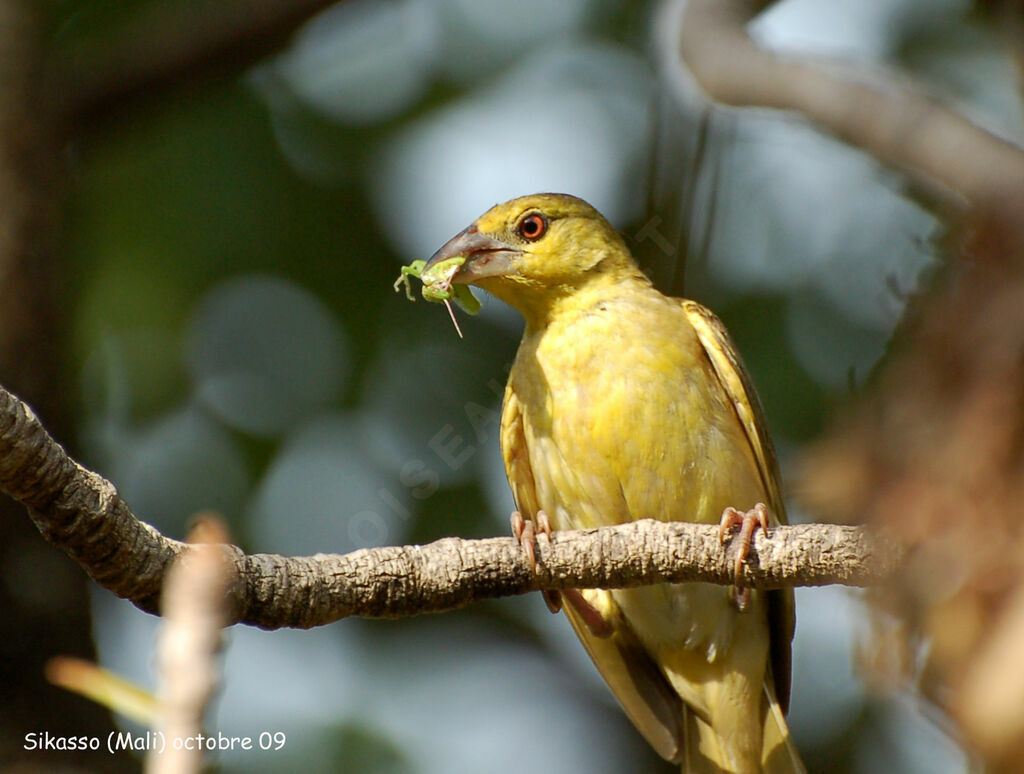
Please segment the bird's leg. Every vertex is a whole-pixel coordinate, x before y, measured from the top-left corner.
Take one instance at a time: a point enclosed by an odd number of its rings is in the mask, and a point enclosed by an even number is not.
[[[598,609],[585,598],[579,589],[570,588],[559,591],[553,590],[542,590],[542,594],[550,611],[556,613],[561,610],[563,601],[568,602],[577,612],[583,622],[594,636],[602,638],[610,636],[613,632],[613,628]],[[536,563],[535,544],[538,536],[550,541],[552,530],[546,511],[539,510],[536,515],[536,521],[526,518],[518,511],[512,512],[510,520],[513,534],[525,551],[532,571],[536,574]]]
[[[523,517],[520,511],[513,511],[510,518],[510,522],[513,535],[525,551],[532,572],[536,575],[536,560],[535,545],[538,534],[549,541],[552,531],[547,515],[543,510],[538,510],[536,521]],[[559,612],[562,606],[560,593],[556,590],[542,590],[542,595],[549,610],[553,613]]]
[[[753,508],[745,512],[741,512],[730,506],[723,511],[720,523],[719,538],[721,543],[726,543],[732,526],[740,525],[740,530],[737,536],[738,545],[734,567],[735,583],[730,589],[730,596],[737,608],[742,612],[748,608],[750,599],[750,589],[743,586],[741,579],[743,565],[750,551],[753,535],[758,526],[766,533],[768,529],[768,508],[762,503],[757,503]]]

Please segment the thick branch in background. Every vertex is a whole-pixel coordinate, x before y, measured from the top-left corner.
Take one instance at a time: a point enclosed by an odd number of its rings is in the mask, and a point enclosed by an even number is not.
[[[734,551],[722,549],[717,526],[647,520],[613,527],[557,533],[551,541],[537,540],[538,572],[532,572],[518,543],[511,537],[480,540],[444,539],[427,545],[366,549],[343,555],[292,557],[265,554],[247,555],[236,547],[224,547],[237,579],[230,593],[233,609],[231,620],[269,628],[318,626],[350,615],[392,617],[453,609],[481,599],[524,593],[542,588],[592,587],[613,588],[662,582],[705,581],[727,584],[733,581]],[[46,432],[29,407],[7,391],[0,389],[0,488],[25,505],[42,533],[76,560],[98,583],[150,612],[156,612],[161,589],[171,564],[187,547],[136,519],[110,482],[74,462]],[[901,562],[898,545],[854,527],[831,525],[774,527],[769,535],[757,534],[743,573],[743,582],[755,588],[829,584],[866,585],[889,576]]]
[[[886,83],[869,83],[864,73],[848,68],[843,72],[833,63],[777,55],[758,46],[747,33],[746,25],[769,4],[761,0],[667,0],[663,12],[659,44],[664,49],[662,61],[677,59],[708,98],[720,105],[770,108],[796,111],[833,136],[860,148],[881,162],[904,172],[920,185],[934,189],[935,184],[959,197],[977,202],[996,192],[1013,190],[1024,178],[1024,150],[978,127],[925,92],[891,76]],[[684,98],[693,97],[685,74],[675,83],[688,91]]]
[[[142,96],[151,99],[169,87],[179,87],[218,75],[237,74],[281,47],[300,25],[336,0],[210,0],[197,3],[162,2],[138,4],[125,21],[112,25],[107,34],[92,36],[56,52],[51,64],[50,87],[59,112],[69,125],[81,125],[102,117]]]
[[[63,185],[61,162],[63,156],[41,88],[43,17],[49,4],[28,0],[0,2],[0,370],[3,380],[41,407],[62,434],[67,425],[59,359],[63,344],[56,280],[62,272],[53,247],[59,239]],[[84,580],[71,564],[44,545],[15,502],[0,503],[0,600],[0,684],[4,695],[0,708],[0,761],[19,761],[20,771],[51,771],[54,763],[43,754],[24,750],[24,734],[44,728],[57,736],[97,735],[110,727],[110,717],[99,707],[88,706],[57,688],[39,684],[39,676],[48,657],[61,652],[89,658],[93,655],[89,607]],[[105,770],[125,770],[131,763],[126,753],[104,757]],[[91,760],[88,752],[72,751],[62,761],[68,768]]]

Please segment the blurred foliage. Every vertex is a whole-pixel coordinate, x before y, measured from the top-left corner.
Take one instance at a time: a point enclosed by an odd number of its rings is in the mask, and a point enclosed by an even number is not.
[[[813,447],[806,463],[807,499],[818,511],[838,521],[865,520],[896,535],[908,546],[908,558],[898,577],[872,593],[883,611],[897,613],[901,628],[886,627],[871,656],[881,681],[917,680],[923,693],[953,714],[973,747],[983,753],[993,772],[1022,772],[1024,721],[1019,712],[1024,685],[1014,669],[1024,629],[1024,575],[1021,564],[1021,518],[1012,503],[1020,502],[1024,468],[1024,313],[1024,232],[1019,219],[1024,196],[1020,192],[983,203],[963,226],[956,242],[959,256],[934,294],[922,300],[910,318],[903,341],[882,379],[884,389],[851,411],[836,431]],[[915,646],[928,643],[923,669],[915,669]]]
[[[87,460],[116,483],[140,516],[177,536],[195,511],[210,507],[228,515],[235,539],[251,550],[284,552],[345,551],[365,545],[504,533],[511,504],[498,458],[495,416],[520,322],[492,298],[458,341],[442,308],[407,302],[390,288],[400,265],[425,256],[496,201],[538,190],[567,190],[590,200],[621,228],[653,271],[671,274],[686,253],[691,291],[722,313],[752,370],[778,444],[784,451],[818,435],[830,410],[859,387],[879,358],[922,271],[934,262],[939,221],[870,160],[788,117],[712,121],[709,154],[686,168],[698,179],[687,197],[670,155],[691,152],[697,119],[655,102],[659,91],[648,57],[648,3],[433,0],[349,1],[329,9],[296,35],[289,47],[238,78],[183,84],[93,123],[70,144],[63,300],[70,326],[67,386],[81,393],[80,427]],[[321,632],[233,632],[227,653],[225,696],[210,726],[249,735],[280,728],[290,733],[287,757],[219,760],[222,771],[278,770],[282,760],[308,771],[420,772],[490,770],[664,771],[619,713],[568,629],[532,599],[497,602],[435,619],[392,623],[347,621]],[[986,27],[955,2],[818,3],[790,0],[759,21],[758,34],[778,48],[901,63],[966,101],[987,123],[1022,136],[1012,78]],[[802,592],[795,662],[794,731],[814,771],[964,771],[963,758],[906,707],[868,698],[854,677],[851,641],[858,635],[858,606],[845,591]],[[54,5],[54,51],[102,49],[152,1],[65,0]],[[154,621],[98,592],[96,634],[106,664],[146,682]],[[668,251],[643,238],[645,190],[671,191],[675,207],[659,212]],[[822,684],[843,699],[819,708]],[[837,596],[815,607],[812,594]]]

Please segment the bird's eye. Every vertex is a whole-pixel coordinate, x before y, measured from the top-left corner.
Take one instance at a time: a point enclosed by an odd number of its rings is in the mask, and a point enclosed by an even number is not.
[[[524,238],[531,241],[535,241],[544,235],[548,226],[547,220],[541,215],[537,213],[531,213],[522,219],[519,224],[518,229],[519,234]]]

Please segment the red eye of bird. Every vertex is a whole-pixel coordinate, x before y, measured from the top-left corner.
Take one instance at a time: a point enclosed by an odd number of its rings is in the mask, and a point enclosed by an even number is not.
[[[532,213],[523,218],[520,223],[518,229],[520,235],[524,238],[531,241],[538,239],[546,232],[548,224],[546,219],[541,215],[537,213]]]

